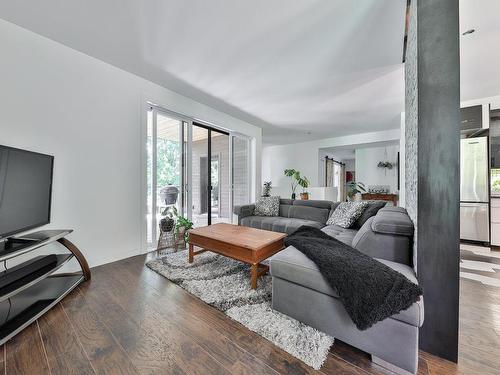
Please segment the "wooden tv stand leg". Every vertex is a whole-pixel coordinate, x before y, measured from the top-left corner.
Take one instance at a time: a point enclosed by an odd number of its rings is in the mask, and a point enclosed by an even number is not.
[[[84,280],[87,281],[91,279],[91,274],[89,266],[85,258],[78,248],[70,241],[65,238],[61,238],[56,241],[58,242],[69,250],[75,257],[79,263],[82,269]]]

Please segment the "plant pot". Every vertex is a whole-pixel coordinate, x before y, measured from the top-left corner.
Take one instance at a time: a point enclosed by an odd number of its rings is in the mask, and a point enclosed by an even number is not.
[[[178,232],[176,234],[176,248],[179,249],[186,249],[185,234],[185,229],[184,227],[180,227],[178,230]]]
[[[297,199],[296,198],[296,194],[294,193],[292,193],[291,198],[293,200]]]
[[[300,193],[300,196],[301,200],[308,200],[309,198],[309,194],[307,193]]]
[[[166,232],[170,232],[173,230],[175,223],[174,219],[166,217],[168,218],[165,218],[161,219],[159,226],[160,226],[161,231]]]

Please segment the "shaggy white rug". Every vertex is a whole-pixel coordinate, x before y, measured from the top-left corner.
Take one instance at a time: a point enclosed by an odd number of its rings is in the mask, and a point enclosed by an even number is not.
[[[271,306],[271,297],[272,283],[270,275],[266,275],[258,279],[258,288],[254,290],[250,288],[250,270],[249,266],[229,258],[208,252],[196,256],[193,263],[189,264],[187,250],[175,253],[169,253],[146,264],[149,268],[176,283],[205,302],[224,312],[229,316],[305,363],[317,370],[322,366],[334,341],[332,337],[285,315],[273,310]]]

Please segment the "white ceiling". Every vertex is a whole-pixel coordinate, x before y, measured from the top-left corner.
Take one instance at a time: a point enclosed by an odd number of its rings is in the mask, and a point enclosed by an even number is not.
[[[499,20],[500,10],[500,0],[460,0],[460,33],[472,29],[477,30],[472,34],[460,37],[461,45],[461,97],[462,101],[500,95],[500,24]]]
[[[126,0],[47,0],[41,1],[18,0],[0,2],[0,17],[47,37],[145,78],[263,128],[265,143],[283,143],[395,128],[399,126],[399,114],[404,108],[404,91],[402,54],[406,0],[259,0],[245,1],[223,0],[152,0],[148,1]]]
[[[401,63],[406,0],[239,0],[151,0],[147,1],[127,0],[49,0],[39,1],[18,0],[0,2],[0,17],[164,86],[168,88],[263,128],[265,143],[287,143],[399,127],[399,113],[404,110],[404,90],[403,67]],[[500,94],[500,24],[497,19],[500,12],[500,0],[460,0],[461,32],[473,28],[477,32],[461,38],[461,91],[462,101]]]

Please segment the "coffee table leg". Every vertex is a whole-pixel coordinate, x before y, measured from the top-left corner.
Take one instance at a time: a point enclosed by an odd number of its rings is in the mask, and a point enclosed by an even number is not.
[[[258,269],[258,264],[252,264],[251,267],[251,287],[252,289],[256,289],[257,287]]]
[[[194,247],[190,242],[189,244],[189,260],[188,258],[189,263],[193,263],[194,251]]]

